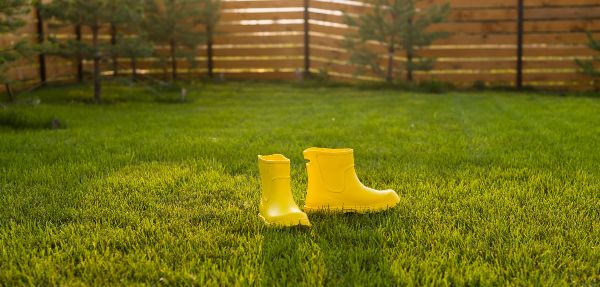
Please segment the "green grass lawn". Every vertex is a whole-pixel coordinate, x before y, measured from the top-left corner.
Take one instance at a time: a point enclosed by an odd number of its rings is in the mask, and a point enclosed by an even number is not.
[[[179,104],[151,100],[157,94],[149,89],[113,86],[106,89],[108,104],[92,105],[81,102],[91,97],[91,88],[74,86],[44,89],[32,94],[43,102],[36,106],[19,105],[13,108],[30,115],[56,117],[67,124],[66,130],[0,128],[0,285],[114,285],[138,283],[152,285],[331,285],[566,285],[595,286],[600,285],[600,99],[500,92],[425,94],[387,90],[340,88],[301,88],[288,84],[230,83],[195,86],[189,90],[190,103]],[[367,186],[396,189],[402,200],[396,208],[377,214],[309,215],[313,228],[270,229],[257,218],[260,188],[256,155],[282,153],[292,160],[292,189],[299,206],[303,207],[307,180],[302,151],[310,146],[354,148],[358,175]]]

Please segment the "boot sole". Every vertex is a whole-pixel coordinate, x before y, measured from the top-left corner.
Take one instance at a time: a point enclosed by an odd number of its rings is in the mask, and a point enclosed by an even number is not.
[[[309,221],[307,220],[302,219],[298,220],[286,220],[282,220],[271,222],[267,221],[260,213],[258,215],[261,220],[268,226],[273,227],[286,227],[303,226],[310,227],[311,225]]]
[[[400,202],[398,201],[396,202],[388,202],[380,204],[364,206],[356,206],[352,207],[346,206],[332,206],[324,205],[316,207],[306,206],[304,208],[304,212],[309,213],[329,212],[338,213],[371,213],[383,211],[394,207]]]

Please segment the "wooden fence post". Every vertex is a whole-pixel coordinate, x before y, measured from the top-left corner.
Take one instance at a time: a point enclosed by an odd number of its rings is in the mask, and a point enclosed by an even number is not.
[[[310,50],[309,27],[309,0],[304,0],[304,78],[306,78],[310,77]]]
[[[82,81],[83,83],[83,62],[81,54],[77,55],[77,81],[81,83]],[[76,40],[79,42],[83,41],[82,40],[82,36],[81,25],[77,25],[75,26]]]
[[[522,88],[523,76],[522,72],[523,68],[523,19],[524,9],[523,0],[518,0],[518,4],[517,31],[517,56],[516,79],[516,88],[520,90]]]
[[[209,78],[213,78],[213,29],[214,28],[209,25],[207,28],[207,37],[208,35],[207,44],[207,74]]]
[[[39,44],[41,45],[43,44],[45,40],[44,29],[44,25],[43,21],[39,7],[36,6],[37,29],[37,39]],[[47,76],[46,69],[46,60],[45,55],[42,51],[38,56],[39,64],[39,74],[40,82],[42,86],[46,85]]]

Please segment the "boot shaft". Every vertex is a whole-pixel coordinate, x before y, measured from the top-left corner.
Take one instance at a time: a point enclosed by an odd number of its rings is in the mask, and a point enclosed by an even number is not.
[[[349,182],[353,182],[356,178],[354,164],[353,149],[336,149],[310,148],[304,151],[304,158],[310,161],[307,163],[308,183],[308,189],[317,188],[321,190],[326,190],[330,192],[337,193],[344,192]]]
[[[290,160],[284,156],[279,154],[274,155],[258,156],[258,162],[261,180],[262,190],[262,202],[269,201],[288,201],[287,197],[291,195],[290,172]]]

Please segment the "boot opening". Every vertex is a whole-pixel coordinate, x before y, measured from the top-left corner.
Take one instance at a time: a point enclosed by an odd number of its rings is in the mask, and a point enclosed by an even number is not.
[[[289,159],[284,156],[280,154],[274,154],[272,155],[258,155],[258,159],[266,163],[289,163],[290,161]]]
[[[348,148],[344,148],[336,149],[324,148],[313,147],[306,149],[304,152],[305,155],[314,154],[312,153],[325,154],[329,154],[333,155],[344,154],[352,153],[354,149]]]

